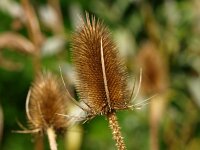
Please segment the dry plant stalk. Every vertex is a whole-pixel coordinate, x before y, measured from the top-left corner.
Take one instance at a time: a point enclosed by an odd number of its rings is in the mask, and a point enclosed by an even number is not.
[[[40,53],[41,45],[43,41],[43,36],[41,32],[38,19],[34,10],[29,0],[21,0],[25,17],[24,20],[26,20],[22,23],[25,23],[27,30],[29,34],[29,39],[26,38],[18,34],[10,32],[4,33],[1,35],[0,36],[0,49],[6,47],[7,47],[18,50],[18,51],[30,54],[33,56],[34,69],[37,74],[40,70]],[[7,65],[7,64],[5,65],[10,66],[12,65]]]
[[[141,13],[142,13],[144,19],[144,23],[146,31],[150,39],[157,45],[159,45],[161,41],[160,32],[160,27],[154,16],[152,8],[150,3],[148,2],[143,2],[141,9]]]
[[[129,91],[127,85],[127,73],[124,65],[118,55],[118,52],[115,45],[112,41],[108,30],[103,23],[93,17],[90,19],[88,14],[86,14],[86,21],[74,35],[73,38],[73,59],[75,66],[77,74],[77,78],[76,87],[80,95],[81,100],[88,106],[89,110],[86,110],[90,119],[98,115],[105,115],[108,119],[110,128],[111,128],[114,140],[116,141],[117,148],[120,150],[126,149],[117,119],[116,111],[119,110],[127,109],[131,107],[130,102]]]
[[[48,0],[48,4],[55,10],[57,18],[57,21],[55,25],[56,25],[53,29],[53,31],[57,34],[63,35],[64,33],[64,27],[63,18],[60,6],[60,0]]]
[[[31,5],[29,0],[21,0],[22,5],[26,16],[26,20],[25,24],[28,30],[29,34],[29,36],[31,40],[35,46],[36,47],[36,51],[39,51],[40,45],[41,47],[42,38],[42,34],[40,28],[39,22],[36,14],[32,5]]]
[[[15,49],[20,51],[21,52],[34,55],[35,48],[34,46],[29,40],[22,36],[18,34],[10,32],[6,32],[8,33],[4,33],[0,35],[0,49],[4,48],[6,47]]]
[[[30,130],[24,131],[25,132],[35,133],[42,132],[46,132],[48,137],[51,149],[52,150],[57,150],[56,137],[55,131],[59,131],[66,128],[67,126],[67,120],[62,116],[58,114],[66,114],[67,103],[66,98],[65,90],[60,80],[58,80],[55,76],[48,72],[47,73],[39,74],[36,78],[36,79],[28,93],[26,104],[26,109],[27,117],[29,122]]]
[[[25,15],[26,18],[25,23],[29,35],[28,35],[35,48],[35,54],[33,58],[33,62],[35,74],[39,73],[41,68],[40,53],[41,55],[41,46],[44,38],[42,33],[40,29],[39,21],[35,11],[29,0],[21,0],[21,1]]]

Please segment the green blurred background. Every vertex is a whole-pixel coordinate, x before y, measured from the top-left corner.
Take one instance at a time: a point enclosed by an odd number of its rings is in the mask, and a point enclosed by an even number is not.
[[[38,70],[49,70],[59,75],[59,64],[62,68],[68,87],[72,94],[76,96],[73,77],[73,65],[71,61],[70,45],[71,41],[71,35],[81,23],[80,16],[84,16],[86,11],[103,20],[110,30],[113,38],[119,49],[119,53],[124,59],[129,72],[130,79],[129,82],[131,88],[134,82],[133,78],[139,79],[139,68],[143,69],[143,78],[140,93],[134,102],[136,105],[143,100],[157,94],[148,103],[139,109],[121,111],[117,113],[126,145],[128,150],[156,150],[155,147],[162,150],[200,150],[200,52],[200,0],[194,0],[94,0],[7,0],[0,0],[0,114],[0,150],[19,150],[36,149],[34,136],[27,134],[23,134],[13,133],[14,130],[21,130],[17,123],[19,120],[25,127],[27,123],[26,119],[25,106],[26,97],[29,88]],[[80,125],[75,129],[70,127],[66,132],[71,135],[76,134],[82,141],[80,145],[80,150],[112,150],[116,148],[107,121],[102,115],[88,122]],[[61,150],[67,149],[67,136],[63,134],[58,136],[58,149]],[[35,27],[30,27],[30,20],[34,20],[33,25],[39,24],[39,30]],[[32,48],[39,53],[35,56],[32,52],[25,51]],[[44,149],[49,149],[46,137],[44,140]],[[152,138],[158,138],[157,146],[151,142]],[[19,41],[22,35],[24,39]]]

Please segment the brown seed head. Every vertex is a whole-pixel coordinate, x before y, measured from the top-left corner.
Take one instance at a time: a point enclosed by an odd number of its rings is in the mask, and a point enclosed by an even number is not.
[[[73,52],[73,58],[77,74],[77,79],[76,86],[82,100],[87,103],[87,104],[95,114],[107,114],[107,111],[124,109],[128,107],[129,103],[127,96],[128,91],[127,88],[127,73],[124,65],[118,55],[118,52],[115,45],[112,41],[108,30],[103,23],[98,20],[96,21],[95,17],[92,17],[91,22],[87,13],[86,15],[86,21],[80,29],[74,34],[73,39],[73,46],[72,44]]]
[[[33,129],[45,130],[48,128],[54,128],[54,130],[58,130],[66,127],[67,123],[66,119],[62,116],[58,114],[66,114],[66,110],[67,106],[64,88],[62,87],[62,83],[53,75],[49,72],[47,73],[42,73],[38,75],[30,90],[29,97],[27,103],[27,114],[31,129],[35,130]]]
[[[139,66],[143,69],[143,75],[144,73],[142,84],[142,89],[144,93],[149,94],[160,92],[164,91],[168,86],[168,80],[167,71],[168,73],[167,67],[164,60],[163,59],[162,55],[159,52],[156,46],[151,42],[144,42],[137,57],[137,62]]]

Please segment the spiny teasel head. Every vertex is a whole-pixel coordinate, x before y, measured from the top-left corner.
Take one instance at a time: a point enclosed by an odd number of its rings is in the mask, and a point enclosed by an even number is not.
[[[167,89],[168,85],[168,71],[166,63],[163,58],[161,54],[158,50],[158,47],[153,43],[149,41],[144,43],[143,44],[137,56],[137,60],[138,66],[140,66],[143,70],[144,77],[143,78],[142,85],[142,89],[143,93],[148,94],[156,93],[159,92],[159,93],[162,92]]]
[[[127,73],[124,65],[118,54],[115,44],[111,39],[111,36],[108,30],[105,26],[101,21],[95,19],[95,17],[91,17],[91,22],[88,14],[86,14],[86,20],[80,28],[74,33],[73,38],[72,50],[74,64],[77,74],[77,78],[76,87],[80,95],[80,99],[86,103],[94,114],[106,114],[111,111],[120,110],[128,108],[130,104],[129,93],[127,86]]]
[[[31,130],[40,131],[45,131],[49,128],[51,128],[56,131],[67,127],[67,120],[62,116],[58,114],[66,114],[67,106],[66,96],[65,91],[60,80],[50,72],[46,72],[44,73],[40,73],[36,78],[29,92],[27,97],[26,108],[27,117],[30,124],[30,126]]]

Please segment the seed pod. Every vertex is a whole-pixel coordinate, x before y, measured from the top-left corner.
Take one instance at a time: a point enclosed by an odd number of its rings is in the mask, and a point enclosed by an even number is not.
[[[137,56],[137,60],[138,66],[139,66],[143,69],[144,75],[144,77],[142,83],[142,90],[144,94],[153,94],[162,92],[166,90],[168,86],[168,71],[166,63],[163,58],[161,54],[162,53],[159,53],[158,49],[154,43],[153,45],[153,43],[149,41],[144,43],[143,44]]]
[[[29,95],[29,99],[27,103],[27,114],[30,124],[31,129],[38,129],[45,130],[50,127],[52,127],[56,130],[58,130],[62,128],[65,128],[67,124],[66,119],[62,116],[57,114],[66,114],[67,102],[65,98],[64,88],[62,87],[62,83],[53,75],[49,72],[47,73],[39,74],[36,78],[35,82],[34,82],[32,87],[31,87]]]
[[[28,94],[26,104],[26,110],[27,116],[30,126],[30,132],[43,132],[47,133],[51,149],[52,150],[56,150],[57,148],[55,131],[58,131],[67,127],[67,120],[62,116],[58,114],[66,114],[67,107],[67,103],[65,95],[65,91],[60,80],[49,72],[46,73],[42,73],[37,76],[35,81],[32,86]]]
[[[77,79],[76,86],[78,91],[80,95],[81,100],[85,101],[95,114],[107,114],[109,111],[116,110],[126,109],[128,107],[129,103],[127,85],[127,73],[124,65],[118,55],[118,52],[115,45],[112,41],[108,30],[103,23],[98,20],[96,22],[95,17],[92,17],[91,23],[88,15],[86,15],[86,23],[74,34],[73,39],[73,46],[72,44],[73,52],[73,58],[77,74]]]

